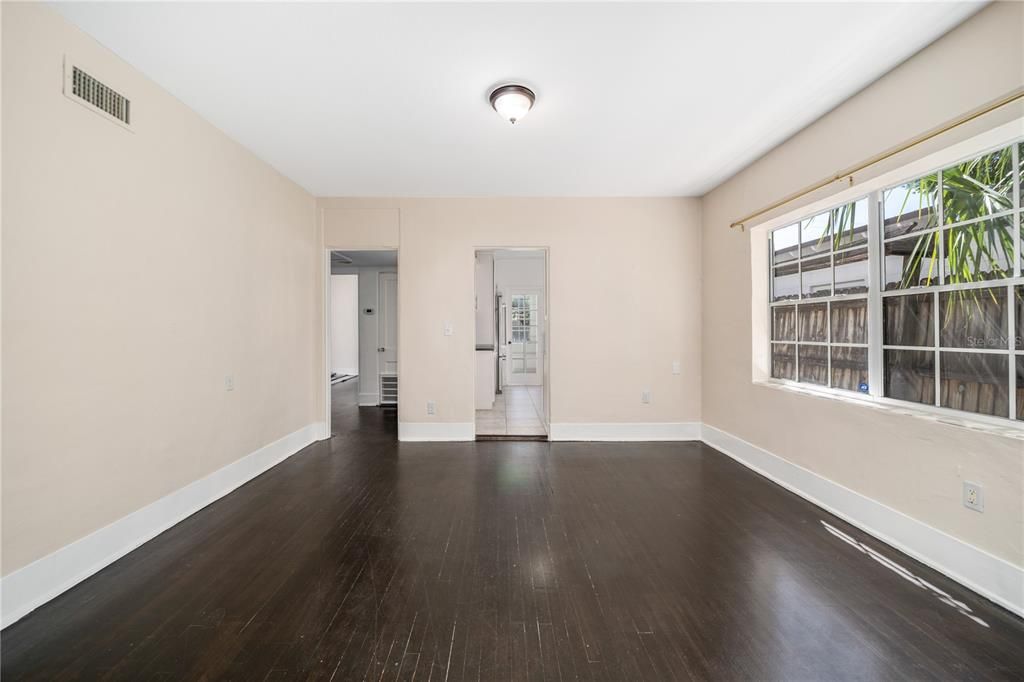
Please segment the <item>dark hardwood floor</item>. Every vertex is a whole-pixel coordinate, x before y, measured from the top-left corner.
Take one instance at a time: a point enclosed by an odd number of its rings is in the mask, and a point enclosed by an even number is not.
[[[1024,674],[1024,622],[701,444],[572,444],[525,443],[397,444],[394,412],[354,406],[355,381],[335,385],[335,438],[310,447],[180,524],[2,632],[2,679],[56,679],[613,680],[733,679],[768,680],[1021,679]]]

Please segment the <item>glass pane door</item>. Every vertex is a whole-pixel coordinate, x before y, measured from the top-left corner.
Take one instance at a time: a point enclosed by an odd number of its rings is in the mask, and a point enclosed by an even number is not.
[[[525,379],[527,375],[537,375],[541,372],[539,359],[540,325],[539,294],[512,294],[509,303],[509,330],[508,363],[510,375],[510,383],[521,383],[515,379]]]

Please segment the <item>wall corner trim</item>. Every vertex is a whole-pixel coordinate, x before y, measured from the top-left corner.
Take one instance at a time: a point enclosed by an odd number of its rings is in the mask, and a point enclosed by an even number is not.
[[[702,430],[705,443],[747,467],[889,545],[941,573],[1019,616],[1024,617],[1024,569],[911,517],[717,428],[704,424]]]
[[[405,442],[420,442],[475,441],[475,422],[457,423],[435,422],[399,422],[398,429],[398,440]]]
[[[52,599],[76,585],[181,521],[236,489],[322,437],[325,429],[323,422],[315,422],[287,435],[167,495],[60,549],[0,578],[0,627],[5,628]]]
[[[655,423],[554,423],[550,425],[550,441],[597,441],[620,442],[645,441],[692,441],[701,439],[701,424],[697,422],[659,422]]]

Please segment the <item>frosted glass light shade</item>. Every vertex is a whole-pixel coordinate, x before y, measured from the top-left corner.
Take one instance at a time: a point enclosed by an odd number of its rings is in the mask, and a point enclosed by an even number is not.
[[[514,125],[528,114],[535,101],[535,95],[531,90],[523,86],[515,85],[507,85],[494,90],[490,96],[491,105],[499,115]]]

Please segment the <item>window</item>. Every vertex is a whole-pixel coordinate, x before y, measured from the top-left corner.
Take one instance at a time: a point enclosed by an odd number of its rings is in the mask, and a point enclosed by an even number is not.
[[[771,377],[841,391],[859,391],[880,398],[1024,421],[1024,253],[1022,249],[1024,142],[1018,141],[841,205],[771,231],[769,282]]]
[[[539,294],[516,294],[511,297],[510,327],[511,339],[508,350],[511,370],[512,374],[537,374],[538,368],[539,318]]]
[[[869,266],[867,243],[868,225],[868,198],[863,198],[776,230],[772,240],[772,376],[780,378],[850,391],[868,390],[868,344],[867,325]]]

